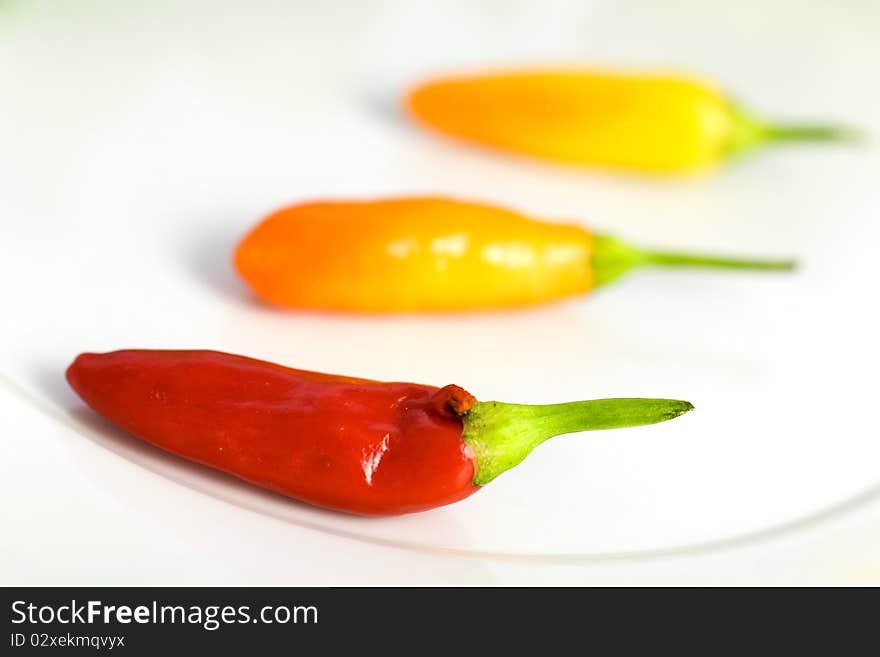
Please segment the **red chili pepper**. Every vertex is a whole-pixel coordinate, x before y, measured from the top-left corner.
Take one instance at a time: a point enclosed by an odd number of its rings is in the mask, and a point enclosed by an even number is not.
[[[535,446],[552,436],[572,432],[650,424],[674,418],[693,408],[689,402],[659,399],[608,399],[549,405],[525,405],[478,401],[456,384],[441,388],[407,383],[389,383],[297,370],[240,356],[210,351],[123,350],[104,354],[81,354],[67,370],[67,381],[91,408],[128,432],[170,452],[229,473],[257,485],[318,506],[364,515],[393,515],[424,510],[461,500],[522,460]]]

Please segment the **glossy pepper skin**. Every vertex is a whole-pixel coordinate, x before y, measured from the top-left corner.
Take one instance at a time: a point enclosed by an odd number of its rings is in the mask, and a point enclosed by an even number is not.
[[[683,76],[627,73],[595,70],[548,70],[503,71],[503,72],[446,77],[415,86],[405,98],[406,110],[417,122],[439,132],[485,146],[574,165],[607,167],[659,173],[698,171],[708,169],[727,156],[768,141],[793,140],[827,141],[848,138],[848,131],[824,125],[772,125],[756,119],[735,106],[712,84]]]
[[[280,307],[363,312],[453,311],[517,307],[548,302],[580,294],[608,282],[634,266],[652,264],[788,268],[790,264],[699,258],[638,250],[608,236],[598,236],[575,224],[544,222],[504,208],[483,203],[438,197],[414,197],[361,201],[332,201],[305,203],[284,208],[265,218],[242,239],[234,253],[234,264],[241,277],[261,299]]]
[[[235,254],[235,266],[242,277],[260,297],[278,306],[359,311],[434,311],[517,306],[587,292],[592,282],[589,260],[591,236],[575,225],[557,225],[541,223],[513,211],[484,204],[428,197],[355,202],[317,202],[287,207],[266,218],[241,241]]]
[[[259,486],[317,506],[363,515],[393,515],[425,510],[461,500],[522,459],[536,445],[555,433],[660,422],[691,410],[691,404],[674,400],[603,400],[546,406],[507,405],[496,402],[480,403],[459,386],[436,387],[406,383],[386,383],[298,370],[241,356],[211,351],[122,350],[103,354],[85,353],[76,358],[65,374],[70,385],[90,408],[126,431],[169,452],[228,473]]]
[[[452,503],[475,492],[473,460],[462,440],[462,419],[448,406],[454,390],[404,383],[383,383],[291,369],[258,360],[211,351],[165,351],[127,350],[103,354],[81,354],[68,369],[67,381],[89,406],[123,429],[155,445],[183,457],[230,473],[254,484],[318,506],[370,515],[406,513]]]

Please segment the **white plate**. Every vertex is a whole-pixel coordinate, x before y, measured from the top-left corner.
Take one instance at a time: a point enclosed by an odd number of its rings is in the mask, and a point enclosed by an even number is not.
[[[566,559],[662,550],[725,540],[790,523],[875,487],[880,449],[875,428],[878,316],[878,158],[873,148],[794,148],[756,154],[713,177],[666,181],[612,176],[507,160],[434,140],[410,128],[393,113],[394,92],[402,81],[446,65],[563,56],[696,67],[727,81],[755,105],[797,118],[829,117],[877,130],[880,91],[866,82],[880,51],[864,27],[880,13],[819,15],[818,9],[776,16],[765,6],[735,9],[726,19],[755,28],[746,51],[724,31],[709,45],[704,36],[722,21],[698,3],[658,35],[651,20],[632,22],[626,10],[561,2],[580,31],[533,8],[502,28],[477,10],[369,10],[340,22],[338,12],[304,6],[220,16],[198,3],[182,15],[172,8],[110,10],[114,3],[45,13],[14,4],[0,10],[0,60],[14,63],[0,70],[5,101],[0,108],[3,312],[0,371],[11,385],[77,432],[76,458],[52,467],[78,468],[84,480],[156,518],[188,509],[161,505],[119,476],[116,455],[208,495],[221,510],[231,502],[296,526],[384,545],[468,555]],[[355,519],[290,502],[144,447],[87,413],[63,381],[63,370],[77,353],[131,347],[216,348],[304,368],[382,379],[463,385],[480,398],[539,403],[605,396],[659,396],[691,399],[697,412],[660,426],[557,438],[466,502],[429,513],[382,520]],[[378,318],[278,312],[253,301],[227,265],[235,240],[266,212],[282,204],[310,198],[442,192],[503,203],[542,217],[573,219],[651,245],[799,258],[804,266],[794,275],[678,272],[641,272],[592,297],[530,311],[459,316]],[[23,486],[37,475],[32,445],[22,444],[9,476]],[[825,41],[811,40],[821,21]],[[62,448],[50,439],[39,453]]]

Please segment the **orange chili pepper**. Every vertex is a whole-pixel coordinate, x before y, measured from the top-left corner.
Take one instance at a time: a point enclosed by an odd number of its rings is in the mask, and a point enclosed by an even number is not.
[[[595,235],[577,225],[545,223],[505,209],[484,204],[443,198],[404,198],[373,201],[316,202],[286,207],[265,218],[239,244],[233,259],[238,272],[260,298],[279,306],[331,310],[383,312],[416,311],[446,311],[519,306],[547,302],[582,293],[613,280],[633,267],[645,265],[718,267],[748,269],[792,269],[791,261],[743,260],[638,249],[609,236]]]
[[[770,141],[828,141],[852,138],[853,132],[829,125],[778,125],[764,122],[734,106],[715,86],[684,77],[624,74],[617,72],[580,70],[537,70],[454,77],[430,81],[414,88],[404,100],[409,113],[419,122],[442,133],[503,150],[578,165],[595,165],[658,172],[670,172],[708,169],[720,159]]]

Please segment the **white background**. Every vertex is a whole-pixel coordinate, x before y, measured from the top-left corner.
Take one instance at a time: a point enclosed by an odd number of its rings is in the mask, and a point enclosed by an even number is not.
[[[877,431],[879,158],[871,140],[859,147],[787,147],[756,153],[708,177],[662,180],[567,169],[488,154],[427,136],[402,121],[395,104],[405,84],[436,72],[471,66],[565,62],[681,70],[715,79],[743,103],[773,118],[830,119],[880,133],[880,88],[876,83],[880,7],[876,3],[654,2],[26,2],[0,1],[0,416],[0,583],[317,584],[767,582],[880,583],[880,442]],[[695,413],[660,426],[557,438],[465,503],[415,516],[370,521],[311,509],[171,458],[122,434],[85,410],[63,380],[63,370],[77,353],[130,347],[217,348],[304,368],[380,379],[463,385],[481,399],[537,403],[606,396],[680,396],[697,405]],[[574,220],[648,245],[799,258],[803,266],[793,275],[643,271],[591,297],[531,311],[462,316],[384,318],[278,312],[253,301],[227,264],[236,239],[260,217],[282,204],[319,197],[364,197],[404,193],[443,193],[501,203],[542,217]]]

